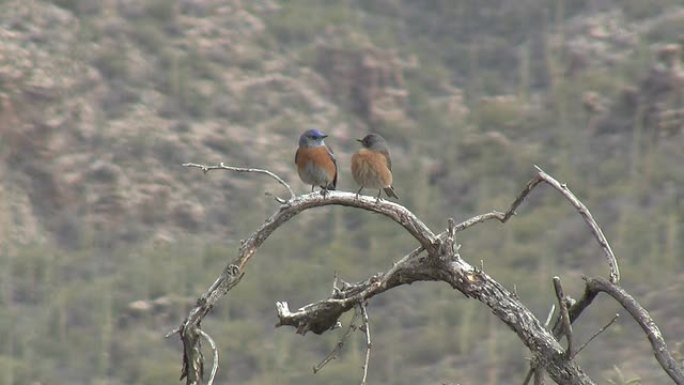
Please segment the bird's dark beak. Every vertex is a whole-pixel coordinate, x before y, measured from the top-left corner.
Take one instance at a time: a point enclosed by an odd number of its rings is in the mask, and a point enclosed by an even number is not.
[[[354,139],[357,141],[361,143],[363,143],[363,139]]]
[[[328,137],[328,136],[329,135],[325,134],[320,137],[323,139],[324,139]]]

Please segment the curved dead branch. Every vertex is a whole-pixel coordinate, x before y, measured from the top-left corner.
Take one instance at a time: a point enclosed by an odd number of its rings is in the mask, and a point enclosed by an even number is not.
[[[595,293],[603,292],[614,298],[635,320],[641,327],[648,338],[653,350],[656,359],[669,376],[679,385],[684,385],[684,367],[674,358],[665,341],[660,330],[646,309],[645,309],[630,295],[620,287],[601,277],[595,277],[586,279],[586,292],[597,294]]]
[[[331,191],[324,197],[318,193],[310,193],[290,200],[279,207],[278,211],[265,221],[263,225],[248,238],[242,241],[237,258],[226,266],[221,274],[203,295],[198,299],[194,308],[190,310],[189,315],[180,327],[172,332],[179,332],[184,345],[184,355],[182,377],[187,377],[187,384],[201,384],[201,375],[203,368],[203,359],[199,346],[199,335],[197,331],[200,323],[218,300],[241,281],[247,264],[256,251],[267,238],[279,227],[298,214],[308,209],[329,205],[339,205],[359,208],[381,214],[388,217],[398,223],[420,243],[422,249],[426,250],[435,251],[437,247],[437,238],[431,230],[411,212],[402,206],[392,202],[382,200],[378,202],[373,198],[362,196],[357,199],[354,193]]]
[[[605,236],[588,209],[570,190],[566,184],[562,184],[546,173],[540,168],[536,166],[538,172],[537,177],[539,178],[557,190],[574,206],[585,221],[594,235],[602,249],[610,269],[610,281],[613,283],[619,283],[620,275],[617,260]]]
[[[219,361],[219,355],[217,347],[213,339],[209,334],[200,329],[199,332],[209,343],[213,353],[213,364],[210,376],[207,385],[213,385],[216,374],[217,374]]]

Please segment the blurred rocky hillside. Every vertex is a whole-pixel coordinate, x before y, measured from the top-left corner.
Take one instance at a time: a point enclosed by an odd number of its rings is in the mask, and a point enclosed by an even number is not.
[[[358,137],[372,130],[382,133],[391,144],[396,188],[402,202],[437,230],[450,215],[459,220],[494,209],[505,210],[537,164],[571,187],[590,207],[621,259],[625,285],[647,300],[678,350],[682,349],[681,294],[684,272],[684,5],[675,0],[546,1],[542,0],[469,2],[421,0],[342,1],[208,0],[0,0],[0,315],[0,334],[8,343],[0,351],[0,384],[45,383],[58,374],[64,383],[163,384],[175,379],[180,368],[178,346],[159,345],[159,335],[183,316],[183,306],[208,286],[238,243],[276,207],[263,192],[286,195],[281,186],[262,176],[214,172],[207,174],[180,166],[185,162],[267,168],[284,177],[299,194],[310,191],[298,179],[292,163],[299,133],[316,126],[327,132],[341,167],[340,190],[356,190],[347,168]],[[263,250],[266,262],[254,262],[254,269],[270,279],[247,282],[208,322],[232,361],[223,378],[246,384],[350,383],[356,380],[359,346],[353,345],[324,379],[310,375],[308,368],[335,339],[312,342],[272,332],[273,302],[286,295],[305,301],[316,294],[297,291],[303,281],[316,293],[328,293],[332,271],[360,280],[411,249],[411,241],[379,219],[338,208],[297,218]],[[376,382],[399,384],[460,382],[501,383],[526,365],[513,336],[504,336],[476,304],[456,302],[446,288],[415,288],[380,299],[371,312],[389,326],[377,332]],[[547,191],[534,195],[506,227],[486,226],[463,235],[463,253],[486,262],[488,272],[516,290],[541,315],[553,299],[539,293],[553,274],[580,281],[581,274],[603,273],[597,247],[580,220],[558,197]],[[598,379],[613,379],[612,364],[632,369],[647,383],[664,383],[647,349],[627,347],[634,325],[623,325],[606,334],[604,348],[616,353],[607,364],[601,350],[587,352],[584,364]],[[589,336],[612,315],[606,306],[579,336]],[[274,342],[254,342],[267,333]],[[96,352],[84,361],[82,351]]]
[[[298,133],[307,127],[318,126],[331,133],[331,143],[344,159],[353,148],[346,142],[369,129],[378,129],[397,139],[404,134],[419,138],[422,127],[415,121],[405,77],[420,77],[422,59],[398,48],[387,49],[345,24],[324,26],[304,44],[279,46],[277,38],[301,39],[306,31],[269,31],[268,21],[278,18],[283,6],[274,1],[255,2],[198,0],[105,1],[98,3],[74,0],[24,2],[7,0],[1,4],[0,109],[2,201],[3,240],[26,241],[53,239],[63,246],[78,246],[80,234],[89,229],[109,233],[113,240],[137,241],[157,237],[163,240],[179,232],[231,232],[237,196],[248,197],[260,188],[257,178],[214,176],[200,179],[195,173],[178,166],[187,161],[268,167],[297,184],[291,160]],[[645,134],[668,138],[678,136],[684,123],[682,49],[679,40],[643,45],[648,38],[683,22],[683,9],[634,22],[617,10],[573,17],[545,38],[547,74],[530,73],[528,81],[542,85],[525,92],[483,95],[478,99],[464,100],[463,83],[445,81],[427,98],[452,120],[480,125],[464,140],[469,144],[492,142],[496,146],[520,146],[512,127],[539,116],[550,105],[543,95],[559,79],[581,79],[625,65],[644,49],[651,59],[651,71],[633,79],[607,79],[595,89],[564,91],[583,104],[592,134],[631,132],[637,113]],[[425,154],[433,180],[441,178],[449,164],[440,164],[441,159]],[[533,48],[505,47],[482,56],[511,56],[513,48],[529,56]],[[532,47],[539,42],[532,38],[521,47]],[[476,119],[469,119],[470,107],[475,107]],[[511,81],[498,92],[515,87]]]
[[[337,31],[327,31],[309,48],[316,57],[316,66],[303,65],[292,53],[279,50],[267,42],[264,18],[278,13],[278,3],[265,1],[247,8],[239,1],[194,0],[177,2],[159,1],[109,1],[96,4],[84,1],[46,2],[7,1],[2,3],[0,77],[2,108],[0,114],[2,194],[2,222],[7,226],[2,239],[24,242],[54,238],[61,246],[78,247],[80,234],[90,229],[110,234],[113,240],[137,241],[157,237],[165,239],[179,232],[212,231],[229,234],[239,196],[248,197],[261,188],[255,178],[218,176],[199,178],[195,172],[179,167],[185,161],[206,162],[269,168],[295,183],[292,161],[298,133],[308,127],[320,127],[331,133],[331,141],[343,158],[350,149],[336,144],[350,139],[378,121],[406,121],[406,90],[402,81],[405,64],[395,52],[379,48],[366,39],[348,48]],[[353,112],[355,118],[343,121],[340,116],[342,110]]]

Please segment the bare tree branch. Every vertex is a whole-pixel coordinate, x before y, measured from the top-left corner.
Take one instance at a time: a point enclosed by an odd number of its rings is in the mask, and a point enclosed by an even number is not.
[[[505,213],[495,211],[475,216],[464,221],[455,226],[457,232],[464,230],[476,224],[492,219],[496,219],[505,224],[510,218],[516,214],[516,210],[529,194],[539,183],[544,182],[550,185],[562,194],[578,211],[590,228],[595,237],[602,248],[610,270],[610,274],[611,282],[618,283],[620,275],[617,259],[614,254],[601,229],[596,222],[590,212],[582,202],[578,200],[565,184],[562,184],[546,173],[539,167],[535,166],[538,172],[525,186]],[[442,237],[446,234],[441,232],[438,236]]]
[[[684,385],[684,367],[673,357],[672,353],[668,348],[660,330],[648,312],[630,295],[621,288],[613,283],[601,277],[595,277],[586,279],[587,290],[594,292],[605,292],[615,299],[622,307],[626,309],[640,326],[647,336],[652,347],[655,357],[661,366],[677,385]]]
[[[203,375],[203,356],[201,350],[201,345],[199,340],[200,334],[200,329],[196,327],[194,328],[180,328],[179,333],[184,346],[183,365],[180,379],[186,378],[186,384],[191,385],[201,384]]]
[[[591,230],[604,251],[610,270],[611,282],[619,282],[619,269],[617,260],[610,247],[602,231],[585,205],[581,203],[567,187],[567,185],[560,183],[537,166],[535,166],[538,172],[525,186],[505,213],[494,211],[472,217],[456,225],[456,231],[462,231],[476,224],[492,219],[496,219],[505,224],[510,218],[516,214],[515,211],[533,189],[541,182],[545,182],[552,186],[571,202],[572,205],[578,210],[590,227]],[[592,302],[596,293],[584,296],[582,301],[573,306],[573,311],[569,313],[570,324],[577,318],[584,308]],[[559,337],[561,332],[561,317],[559,313],[558,318],[553,330],[554,336]],[[523,382],[524,385],[528,383],[535,371],[534,367],[531,366]],[[443,232],[438,235],[441,239],[447,232]]]
[[[542,368],[537,367],[534,372],[534,384],[537,385],[544,385],[544,371],[540,369]]]
[[[369,367],[370,356],[372,344],[371,345],[370,324],[366,304],[362,302],[359,306],[361,312],[363,323],[362,330],[365,334],[366,338],[366,352],[365,359],[363,367],[363,374],[361,384],[362,385],[366,384]]]
[[[294,326],[299,334],[303,334],[310,330],[316,334],[320,334],[330,329],[341,315],[352,308],[357,304],[394,287],[405,283],[409,283],[419,280],[430,280],[426,275],[420,276],[414,268],[418,263],[422,250],[416,249],[398,262],[394,263],[391,269],[384,273],[377,274],[360,283],[348,285],[326,300],[311,304],[292,312],[288,308],[287,302],[279,302],[277,307],[279,322],[276,326]]]
[[[552,304],[546,319],[544,323],[544,327],[547,328],[549,326],[553,316],[555,312],[555,304]]]
[[[402,206],[389,201],[376,202],[373,198],[361,196],[357,200],[354,193],[331,191],[324,197],[318,194],[310,194],[295,198],[280,206],[277,212],[267,219],[263,225],[248,238],[242,241],[237,258],[227,265],[221,274],[203,295],[199,297],[195,306],[190,311],[186,319],[178,330],[184,345],[183,368],[181,378],[187,378],[187,384],[200,384],[203,370],[203,358],[199,345],[199,324],[218,300],[240,282],[244,274],[245,267],[260,245],[280,226],[304,210],[329,205],[338,205],[354,207],[385,215],[399,224],[420,243],[422,249],[434,252],[437,248],[436,236],[429,228],[412,213]],[[337,317],[316,325],[310,325],[313,331],[319,334],[329,329],[336,324]],[[350,309],[346,306],[344,312]]]
[[[295,312],[285,311],[286,307],[278,306],[279,325],[289,325],[301,330],[302,325],[318,325],[321,320],[326,320],[325,324],[330,326],[330,319],[336,319],[360,301],[366,300],[393,287],[421,280],[438,280],[446,282],[468,297],[477,299],[491,308],[494,314],[510,327],[530,349],[533,353],[544,358],[539,361],[548,364],[544,369],[548,370],[553,379],[560,384],[592,384],[591,380],[573,363],[566,360],[563,349],[553,337],[515,295],[504,288],[485,273],[477,270],[455,255],[431,255],[423,256],[415,251],[409,258],[405,258],[386,273],[382,273],[362,282],[351,285],[336,295],[324,300],[305,306]],[[303,327],[316,332],[313,326]]]
[[[535,372],[535,365],[534,367],[533,363],[530,363],[530,367],[522,383],[522,385],[527,385],[531,379]]]
[[[574,304],[569,309],[570,322],[574,322],[593,301],[600,292],[604,292],[610,295],[627,310],[642,328],[646,334],[653,349],[655,357],[661,366],[674,381],[677,385],[684,385],[684,367],[678,363],[667,346],[661,332],[646,310],[631,296],[618,286],[602,277],[594,277],[590,278],[585,278],[586,282],[585,291],[582,297]],[[560,323],[558,319],[554,329],[554,335],[558,335],[561,329]]]
[[[577,349],[574,353],[575,356],[579,354],[586,346],[609,327],[619,318],[619,314],[615,314],[615,315],[607,324],[602,327],[595,333],[583,344]]]
[[[541,168],[537,167],[539,178],[553,187],[563,195],[578,211],[590,228],[604,252],[604,255],[608,263],[610,270],[610,281],[616,283],[620,280],[620,275],[617,260],[610,246],[601,229],[596,222],[590,212],[583,203],[576,198],[566,185],[560,183],[552,177],[544,172]]]
[[[567,347],[565,355],[567,359],[571,359],[574,355],[573,349],[572,332],[572,328],[568,311],[568,307],[565,295],[564,294],[561,283],[560,278],[556,276],[553,279],[554,287],[559,306],[560,311],[559,312],[560,320],[562,327],[563,333],[566,337],[567,341]]]
[[[219,355],[217,347],[214,341],[209,334],[204,331],[200,329],[199,331],[202,336],[208,341],[212,349],[213,353],[213,362],[214,362],[210,376],[210,377],[207,383],[209,385],[213,385],[218,368],[219,364]]]
[[[527,385],[532,378],[535,373],[536,369],[536,364],[534,360],[531,359],[530,366],[522,383],[522,385]],[[544,328],[548,328],[555,312],[555,304],[552,304],[548,314],[544,323]],[[558,338],[555,334],[553,335]]]
[[[344,345],[345,341],[356,327],[356,320],[359,316],[359,312],[355,311],[353,316],[345,332],[341,334],[335,346],[323,360],[318,364],[313,367],[313,372],[314,374],[321,370],[327,363],[336,358]]]
[[[214,166],[208,166],[200,164],[192,163],[184,163],[182,166],[186,167],[199,168],[206,174],[208,172],[212,170],[223,170],[239,172],[246,173],[260,173],[265,174],[273,178],[287,189],[290,194],[290,199],[294,199],[296,195],[288,183],[287,184],[284,180],[274,173],[268,170],[263,169],[247,168],[242,168],[227,166],[226,167],[222,161],[218,165]],[[274,195],[273,195],[280,203],[284,203],[287,201]]]

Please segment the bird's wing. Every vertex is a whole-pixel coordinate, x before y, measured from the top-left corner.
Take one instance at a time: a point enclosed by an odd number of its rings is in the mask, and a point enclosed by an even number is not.
[[[390,151],[384,150],[380,151],[379,152],[385,157],[387,164],[388,169],[391,171],[391,160],[389,152]]]
[[[295,164],[298,164],[298,162],[300,155],[300,148],[298,148],[295,155],[295,159],[294,160]]]
[[[336,158],[334,154],[334,153],[330,147],[326,145],[326,148],[329,155],[335,167],[335,174],[332,183],[331,183],[333,187],[336,187],[338,176],[338,170]]]

